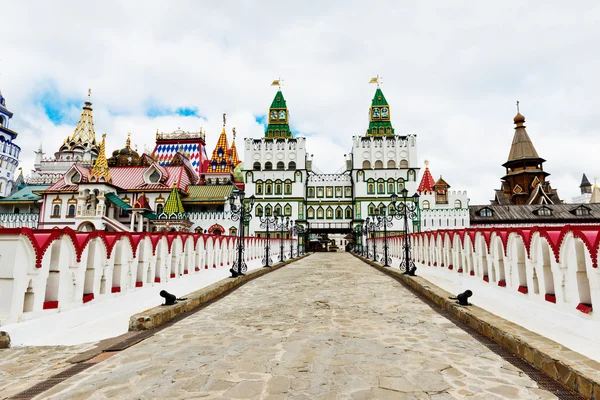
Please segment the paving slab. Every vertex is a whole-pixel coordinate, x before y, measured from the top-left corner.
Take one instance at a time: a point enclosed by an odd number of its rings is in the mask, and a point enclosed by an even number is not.
[[[88,398],[93,399],[218,399],[463,399],[553,399],[553,395],[542,389],[524,373],[511,365],[420,300],[396,281],[380,273],[353,256],[343,253],[317,253],[249,283],[227,296],[135,345],[66,380],[38,397],[46,399]]]

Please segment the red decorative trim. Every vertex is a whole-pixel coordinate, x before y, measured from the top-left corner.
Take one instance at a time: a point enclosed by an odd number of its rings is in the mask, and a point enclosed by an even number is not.
[[[156,278],[156,276],[154,282],[156,283],[160,283],[161,282],[161,278]]]
[[[184,270],[183,273],[185,275],[189,274],[188,273],[188,270]]]
[[[556,296],[553,294],[545,294],[545,300],[552,303],[556,303]]]
[[[196,271],[200,271],[200,267],[197,267],[196,265],[195,270]]]
[[[170,276],[170,278],[175,278],[176,276],[176,274],[175,273],[171,273]]]
[[[487,275],[483,275],[483,280],[489,283],[489,276]]]
[[[152,245],[152,255],[155,256],[158,245],[160,241],[164,236],[164,234],[160,233],[155,233],[149,235]]]
[[[84,294],[83,297],[83,303],[86,303],[93,300],[94,298],[94,294],[92,293],[88,294]]]
[[[592,312],[592,305],[590,304],[583,303],[579,303],[577,307],[575,308],[579,311],[583,313],[588,314],[591,312]]]
[[[475,273],[472,269],[469,274],[470,276],[474,276],[475,274]]]
[[[57,309],[59,304],[59,302],[57,301],[47,301],[43,303],[43,308],[44,310],[49,309]]]
[[[461,268],[460,268],[456,271],[459,273],[463,273],[463,269]]]
[[[119,293],[121,291],[121,287],[119,286],[115,286],[111,288],[111,293]]]
[[[518,289],[518,291],[524,294],[527,294],[528,292],[528,287],[526,286],[519,286]]]
[[[504,280],[499,280],[498,282],[498,286],[501,287],[506,287],[506,281]]]

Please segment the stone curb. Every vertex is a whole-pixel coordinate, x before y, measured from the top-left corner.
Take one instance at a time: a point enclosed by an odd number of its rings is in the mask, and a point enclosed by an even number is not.
[[[3,349],[10,348],[11,341],[8,333],[3,331],[0,331],[0,349]]]
[[[403,274],[400,270],[387,267],[357,255],[353,254],[357,258],[386,274],[394,278],[430,300],[438,307],[447,311],[460,321],[501,345],[553,379],[563,384],[588,399],[600,400],[600,364],[551,340],[495,315],[477,306],[462,307],[447,298],[456,295],[445,291],[423,278],[417,276],[411,277]]]
[[[134,315],[130,317],[129,326],[129,331],[142,331],[156,328],[184,315],[189,312],[233,291],[242,285],[254,279],[276,270],[291,263],[303,259],[311,254],[304,255],[281,263],[276,264],[269,268],[260,268],[252,271],[238,278],[226,278],[213,284],[183,296],[186,300],[177,302],[174,306],[158,306]]]

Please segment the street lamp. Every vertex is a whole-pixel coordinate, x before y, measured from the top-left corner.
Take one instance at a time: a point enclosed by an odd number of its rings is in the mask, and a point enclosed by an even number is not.
[[[387,231],[387,227],[391,227],[394,216],[392,215],[386,215],[386,209],[380,210],[378,209],[376,212],[376,221],[377,219],[376,227],[379,228],[383,227],[384,233],[383,252],[383,256],[382,260],[385,267],[390,267],[391,261],[392,263],[391,257],[388,256],[388,248]],[[394,195],[392,195],[392,204],[396,205],[395,204]]]
[[[238,240],[237,249],[237,259],[230,270],[233,278],[244,274],[247,270],[247,266],[244,261],[243,254],[245,250],[244,236],[245,232],[245,224],[250,221],[252,217],[251,213],[253,209],[255,201],[255,195],[250,196],[248,204],[244,204],[245,196],[245,192],[241,190],[238,191],[236,196],[232,193],[229,198],[230,209],[231,211],[231,219],[235,221],[239,220]],[[240,199],[240,204],[236,206],[235,201],[236,197]]]
[[[270,251],[270,245],[269,241],[270,237],[269,234],[271,229],[276,227],[277,222],[277,218],[271,216],[263,215],[262,209],[258,209],[260,223],[260,228],[266,229],[265,255],[262,260],[264,267],[271,267],[270,262],[271,264]]]
[[[401,191],[401,197],[402,203],[395,208],[394,218],[403,219],[405,231],[403,245],[403,259],[400,265],[400,269],[405,275],[415,276],[416,267],[411,258],[411,243],[409,235],[409,229],[408,220],[415,220],[418,216],[419,204],[418,202],[419,196],[416,192],[412,197],[408,197],[408,190],[404,187]],[[392,203],[395,203],[398,199],[398,195],[394,194],[392,196]]]
[[[294,233],[298,236],[296,251],[296,255],[299,256],[301,255],[300,250],[300,238],[304,233],[304,228],[303,226],[298,224],[298,220],[296,220],[294,224],[290,228],[290,239]],[[293,258],[293,242],[291,245],[291,258]]]
[[[289,224],[290,220],[289,216],[287,217],[282,216],[284,215],[278,215],[278,213],[277,212],[275,218],[277,222],[277,217],[279,216],[281,217],[281,221],[280,221],[275,229],[281,230],[280,231],[280,260],[278,261],[282,262],[285,260],[284,253],[284,231],[288,230],[289,228]]]

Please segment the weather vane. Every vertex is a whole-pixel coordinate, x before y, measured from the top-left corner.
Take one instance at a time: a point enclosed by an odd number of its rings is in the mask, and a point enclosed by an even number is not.
[[[271,83],[271,86],[278,86],[278,90],[279,88],[280,90],[283,85],[284,80],[280,78],[279,78],[275,80]]]
[[[519,101],[517,100],[516,104],[517,108],[517,112],[520,113],[519,105]]]
[[[233,134],[233,138],[235,141],[236,135],[236,129],[234,126],[232,130]]]
[[[378,75],[377,76],[370,79],[369,83],[376,83],[378,88],[381,84],[383,84],[383,77]]]
[[[223,128],[225,128],[226,122],[226,113],[223,113]]]

